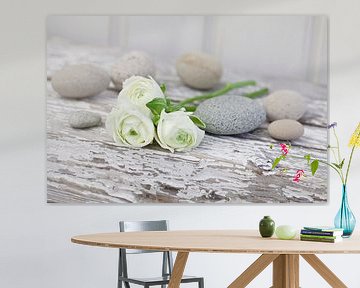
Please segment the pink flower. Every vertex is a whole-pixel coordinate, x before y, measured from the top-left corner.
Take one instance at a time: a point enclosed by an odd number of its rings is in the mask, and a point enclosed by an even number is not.
[[[287,145],[283,143],[278,144],[280,145],[282,152],[283,155],[287,155],[289,151]]]
[[[304,174],[305,173],[304,170],[297,170],[297,171],[293,179],[294,182],[299,183],[301,178]]]

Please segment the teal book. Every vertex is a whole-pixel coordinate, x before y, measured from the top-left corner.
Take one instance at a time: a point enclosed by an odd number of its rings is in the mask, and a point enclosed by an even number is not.
[[[316,226],[312,227],[310,226],[306,226],[302,228],[305,230],[315,231],[326,232],[343,232],[343,229],[341,228],[337,228],[329,226]]]

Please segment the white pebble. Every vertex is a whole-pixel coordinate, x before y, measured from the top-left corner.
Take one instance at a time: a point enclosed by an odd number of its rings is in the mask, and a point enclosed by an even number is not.
[[[302,124],[295,120],[287,119],[283,119],[281,120],[277,120],[271,123],[268,127],[268,131],[271,137],[275,139],[282,140],[289,140],[289,141],[297,139],[304,135],[304,127]]]
[[[303,96],[297,92],[289,90],[280,90],[272,93],[267,97],[265,98],[264,102],[264,106],[266,110],[268,119],[271,121],[284,119],[288,119],[299,120],[304,114],[306,110],[306,104],[305,100]]]
[[[74,128],[81,129],[88,128],[100,125],[101,123],[101,116],[98,114],[93,112],[87,111],[81,110],[83,111],[77,111],[72,113],[69,118],[69,122],[70,126]]]
[[[177,61],[176,66],[177,74],[186,85],[193,88],[200,89],[210,89],[214,87],[220,81],[222,74],[222,66],[220,62],[214,57],[210,55],[202,53],[186,53],[179,57]]]
[[[138,76],[149,77],[147,76],[155,77],[155,73],[156,71],[155,66],[152,60],[148,54],[143,52],[137,51],[133,51],[122,56],[113,66],[111,72],[111,78],[116,88],[120,90],[122,89],[122,83],[127,79],[132,76]]]
[[[73,65],[66,66],[62,69],[54,73],[52,77],[51,82],[53,89],[60,95],[64,97],[71,98],[81,98],[93,96],[98,94],[102,92],[108,88],[110,82],[110,78],[107,72],[100,68],[93,65],[87,64],[79,64]]]

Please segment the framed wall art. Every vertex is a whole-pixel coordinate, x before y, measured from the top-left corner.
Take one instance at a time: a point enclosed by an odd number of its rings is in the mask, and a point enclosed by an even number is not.
[[[252,203],[319,204],[327,202],[328,170],[320,164],[314,177],[309,171],[317,164],[313,160],[327,160],[328,90],[328,22],[325,16],[104,16],[68,16],[54,15],[47,18],[47,92],[46,96],[47,138],[47,203],[75,204],[80,203],[176,203],[247,204]],[[287,157],[290,149],[292,157]]]

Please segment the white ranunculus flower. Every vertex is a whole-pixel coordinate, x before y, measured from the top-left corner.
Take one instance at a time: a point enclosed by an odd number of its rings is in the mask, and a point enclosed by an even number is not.
[[[157,133],[155,137],[157,141],[162,148],[170,150],[171,152],[178,151],[187,151],[198,146],[202,140],[204,136],[205,132],[197,127],[192,121],[189,117],[192,113],[186,112],[182,110],[169,113],[167,113],[163,110],[161,113],[157,128]]]
[[[120,92],[118,98],[118,102],[119,106],[121,106],[128,101],[132,104],[138,107],[144,111],[150,111],[146,106],[146,104],[156,98],[164,98],[165,96],[157,82],[151,77],[148,78],[140,76],[133,76],[123,81],[123,88]]]
[[[117,107],[112,109],[107,118],[106,123],[106,127],[108,131],[113,138],[115,142],[122,146],[139,147],[143,147],[149,144],[153,141],[155,134],[155,128],[151,118],[146,115],[140,111],[138,107],[132,106],[120,107],[122,108]]]

